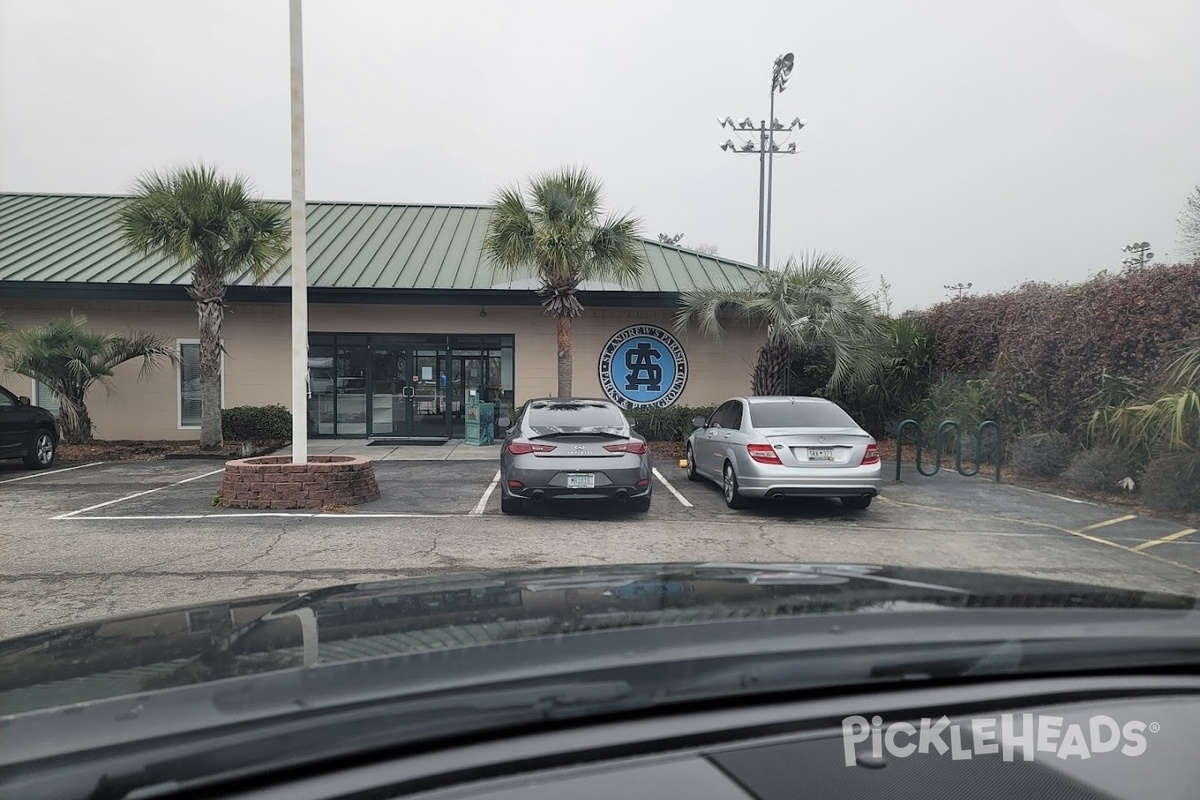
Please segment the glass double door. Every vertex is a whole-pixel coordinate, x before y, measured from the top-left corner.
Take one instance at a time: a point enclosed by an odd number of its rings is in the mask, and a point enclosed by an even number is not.
[[[446,399],[447,376],[444,371],[447,349],[432,347],[414,347],[381,343],[370,346],[369,394],[368,437],[403,438],[447,438],[449,434]]]
[[[513,340],[511,336],[332,333],[311,333],[309,349],[309,436],[339,438],[443,439],[464,437],[466,409],[472,390],[481,402],[495,403],[497,418],[513,413]]]

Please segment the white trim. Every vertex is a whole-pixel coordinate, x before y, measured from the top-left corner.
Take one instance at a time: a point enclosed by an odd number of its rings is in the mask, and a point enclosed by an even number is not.
[[[175,343],[176,356],[178,360],[173,371],[174,377],[176,400],[176,409],[175,418],[177,430],[184,431],[197,431],[201,430],[201,425],[181,425],[182,411],[181,360],[181,345],[192,344],[199,346],[200,342],[199,338],[176,338]],[[225,373],[224,348],[220,354],[221,400],[222,409],[226,407],[226,377]],[[220,343],[223,349],[225,341],[222,337]]]

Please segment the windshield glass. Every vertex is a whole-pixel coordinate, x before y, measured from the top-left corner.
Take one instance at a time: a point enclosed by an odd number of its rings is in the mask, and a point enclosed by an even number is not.
[[[753,428],[779,428],[802,427],[823,428],[827,427],[840,428],[857,428],[857,423],[839,407],[830,404],[782,402],[750,403],[750,414]]]
[[[550,401],[531,404],[525,414],[525,423],[530,430],[538,432],[583,430],[621,432],[625,426],[625,418],[620,409],[609,403],[589,401]]]
[[[615,669],[664,658],[667,683],[725,647],[750,660],[813,650],[825,666],[843,646],[917,647],[989,634],[987,668],[1055,670],[1021,643],[1053,632],[1085,655],[1092,611],[1129,621],[1147,660],[1193,654],[1152,641],[1161,610],[1194,610],[1200,578],[1200,1],[1038,0],[1016,3],[761,0],[748,11],[718,2],[277,0],[0,0],[0,798],[10,746],[115,752],[104,736],[158,732],[157,721],[220,727],[277,701],[288,726],[337,707],[292,690],[336,671],[371,679],[379,700],[443,678],[446,695],[513,677],[548,685],[602,657]],[[969,659],[902,663],[889,674],[931,690]],[[714,682],[736,693],[764,676],[753,669]],[[533,710],[589,714],[567,694]],[[115,795],[138,766],[104,769]],[[804,631],[769,643],[754,636],[777,624]],[[673,696],[661,685],[638,699]]]

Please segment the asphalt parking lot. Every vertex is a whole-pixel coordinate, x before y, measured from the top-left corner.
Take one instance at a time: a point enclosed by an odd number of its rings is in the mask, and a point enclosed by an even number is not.
[[[0,565],[0,636],[88,617],[164,605],[344,582],[494,567],[699,560],[861,562],[975,569],[1084,581],[1104,585],[1196,593],[1200,588],[1200,535],[1173,521],[1141,517],[1110,508],[951,473],[927,478],[908,472],[899,483],[886,479],[882,496],[865,511],[845,509],[835,500],[770,501],[739,512],[726,508],[717,485],[690,482],[674,462],[657,464],[652,508],[643,514],[607,505],[545,505],[517,517],[500,514],[495,461],[376,461],[382,499],[347,512],[245,511],[213,506],[223,467],[221,461],[179,460],[71,466],[40,473],[0,466],[0,545],[6,557]]]

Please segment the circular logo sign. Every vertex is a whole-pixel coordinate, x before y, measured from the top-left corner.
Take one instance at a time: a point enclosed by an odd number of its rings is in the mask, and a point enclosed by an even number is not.
[[[599,361],[599,376],[602,389],[613,402],[626,406],[647,406],[668,407],[678,400],[687,383],[688,369],[686,355],[682,346],[673,334],[662,328],[650,325],[633,325],[617,332],[604,344]]]

